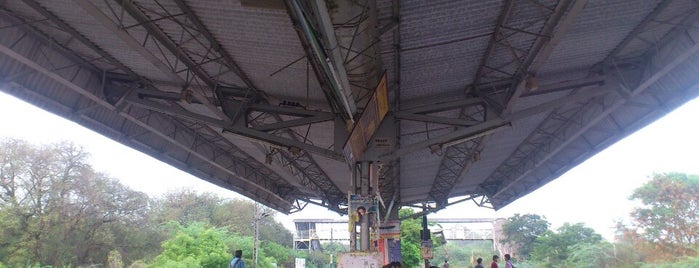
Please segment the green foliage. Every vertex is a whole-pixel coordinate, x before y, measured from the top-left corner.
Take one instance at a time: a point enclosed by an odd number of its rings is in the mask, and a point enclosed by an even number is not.
[[[348,252],[349,248],[348,246],[341,243],[335,242],[326,242],[328,243],[323,243],[322,246],[324,252],[329,253],[335,254],[341,252]]]
[[[139,260],[151,260],[160,254],[162,240],[163,241],[171,236],[167,236],[175,233],[168,234],[160,227],[160,223],[156,222],[145,215],[127,224],[116,224],[111,226],[109,230],[113,239],[112,246],[121,252],[124,264],[136,263]]]
[[[319,251],[311,251],[307,253],[306,261],[306,265],[310,268],[314,267],[318,268],[327,266],[330,262],[329,255]]]
[[[22,226],[29,220],[17,217],[18,213],[15,208],[9,206],[0,210],[0,259],[4,259],[7,263],[15,265],[24,262],[27,260],[31,259],[30,253],[28,251],[23,245],[25,239],[25,234],[22,232],[27,228]]]
[[[182,258],[178,260],[168,259],[156,259],[156,262],[148,267],[160,267],[183,268],[202,267],[201,262],[192,256],[182,256]],[[225,266],[220,266],[223,267]]]
[[[106,262],[109,251],[113,248],[120,248],[127,245],[118,243],[111,231],[116,226],[124,226],[144,216],[148,205],[148,200],[145,194],[130,190],[113,179],[92,169],[87,162],[88,155],[82,148],[70,143],[60,143],[41,146],[34,146],[18,140],[8,140],[0,142],[0,172],[1,176],[0,199],[0,225],[4,230],[0,235],[1,246],[0,257],[13,267],[35,262],[56,266],[89,265],[94,260]]]
[[[503,242],[514,247],[519,256],[527,259],[531,253],[534,243],[538,237],[548,231],[550,224],[544,217],[534,214],[523,214],[525,215],[516,214],[513,216],[508,218],[502,227],[504,237]]]
[[[408,219],[401,221],[401,257],[403,264],[407,267],[414,267],[420,264],[421,260],[420,247],[421,242],[420,237],[420,231],[422,228],[420,219]],[[399,210],[399,218],[407,217],[414,214],[414,211],[410,208],[404,208]]]
[[[226,241],[227,246],[232,252],[239,249],[243,251],[242,258],[247,266],[251,266],[253,262],[253,237],[249,236],[242,236],[234,235],[229,237]],[[260,248],[258,252],[258,266],[262,268],[268,268],[272,267],[271,263],[277,258],[271,257],[267,257],[266,253],[268,253],[265,249],[267,243],[274,244],[274,242],[268,241],[266,242],[262,242]]]
[[[253,236],[254,234],[251,223],[254,222],[255,206],[252,202],[237,199],[229,200],[222,199],[209,193],[205,193],[201,194],[191,190],[183,190],[180,192],[169,193],[157,201],[156,217],[158,222],[176,221],[184,224],[193,221],[198,221],[210,224],[213,226],[225,227],[229,232],[244,236]],[[292,246],[293,236],[282,224],[274,220],[274,213],[271,211],[265,211],[270,216],[262,217],[259,221],[259,234],[261,240],[272,241],[276,243],[290,247]]]
[[[249,236],[231,236],[226,242],[231,252],[235,250],[242,250],[243,254],[242,259],[249,263],[252,259],[253,253],[253,237]]]
[[[664,174],[654,174],[653,179],[635,190],[630,198],[642,201],[642,206],[634,210],[631,215],[635,221],[633,226],[625,232],[629,239],[635,240],[644,244],[645,252],[652,260],[665,261],[673,259],[677,256],[692,256],[696,254],[696,249],[699,245],[699,225],[695,224],[699,221],[699,176],[691,176],[679,173],[668,173]]]
[[[0,140],[0,262],[9,267],[92,267],[96,265],[108,267],[123,267],[130,262],[132,268],[146,267],[147,262],[162,267],[217,267],[220,263],[227,264],[233,254],[228,249],[244,249],[244,261],[252,263],[252,221],[254,214],[254,204],[243,200],[226,200],[209,193],[200,194],[189,190],[168,193],[161,198],[152,199],[143,193],[131,190],[114,179],[92,169],[88,162],[88,154],[80,147],[70,143],[63,143],[35,146],[20,140]],[[290,248],[293,235],[270,215],[260,220],[260,268],[272,267],[271,262],[283,263],[293,254]],[[237,236],[229,236],[227,231],[234,232]],[[198,221],[205,224],[190,224]]]
[[[230,259],[230,253],[224,241],[228,236],[226,232],[222,230],[214,228],[207,228],[203,223],[192,223],[187,226],[177,228],[179,229],[174,238],[168,240],[162,243],[163,252],[155,258],[155,261],[151,267],[201,267],[206,268],[225,267]]]
[[[619,263],[615,255],[616,253],[613,244],[606,242],[600,242],[598,243],[580,243],[573,245],[568,249],[569,253],[568,258],[564,261],[567,267],[591,268],[604,267],[624,267],[623,263]]]
[[[334,267],[337,263],[337,259],[338,253],[345,252],[349,251],[349,247],[340,243],[332,242],[322,243],[322,251],[294,251],[292,255],[289,255],[287,262],[283,262],[293,267],[294,259],[292,258],[302,258],[306,259],[306,267],[311,268],[319,268]]]
[[[226,226],[229,232],[245,236],[253,236],[253,228],[251,228],[251,223],[254,222],[254,217],[255,211],[254,204],[241,200],[228,200],[217,207],[213,213],[213,224],[217,226]],[[260,235],[265,235],[265,232],[260,232]],[[268,216],[261,221],[267,220]]]
[[[547,231],[535,241],[531,255],[532,260],[539,263],[544,267],[555,267],[560,263],[564,263],[568,258],[575,245],[582,244],[596,244],[602,241],[602,237],[589,227],[585,227],[583,223],[572,224],[566,223],[557,229],[557,232]]]
[[[448,243],[434,250],[434,260],[437,261],[449,260],[450,267],[472,267],[476,264],[475,260],[479,257],[488,260],[493,254],[497,254],[493,250],[492,242],[488,241],[449,241]]]
[[[269,241],[289,248],[293,248],[293,234],[283,226],[283,224],[279,222],[274,220],[272,215],[264,218],[260,220],[259,225],[259,236],[260,240]]]
[[[699,267],[699,257],[693,256],[695,257],[690,257],[684,256],[686,257],[681,257],[671,262],[649,263],[643,264],[639,267],[644,268],[694,268]]]
[[[169,193],[161,198],[152,199],[93,169],[88,163],[88,155],[81,147],[68,143],[35,146],[20,140],[0,140],[0,267],[93,267],[97,265],[116,268],[131,263],[130,268],[161,267],[225,267],[230,260],[234,249],[241,249],[247,266],[252,266],[252,223],[257,211],[253,203],[241,200],[227,200],[208,193],[201,194],[190,190]],[[632,213],[634,221],[630,228],[620,227],[622,235],[616,244],[603,243],[600,236],[581,224],[565,224],[555,232],[548,230],[550,224],[542,217],[531,214],[511,216],[503,226],[506,242],[519,248],[518,257],[532,255],[529,261],[515,263],[518,268],[538,267],[699,267],[696,251],[699,245],[699,177],[676,173],[654,175],[653,179],[635,191],[631,198],[641,201],[642,205]],[[260,233],[259,268],[271,268],[273,263],[289,263],[297,253],[290,249],[293,235],[271,216],[259,220]],[[471,256],[484,258],[487,265],[492,248],[473,245],[439,244],[434,242],[435,261],[449,260],[453,267],[470,266]],[[401,249],[405,268],[421,265],[420,250],[421,219],[407,219],[401,223]],[[346,250],[341,244],[324,244],[325,252],[315,252],[307,256],[309,267],[327,267],[331,256]],[[403,218],[415,213],[410,209],[402,209],[398,214]]]
[[[407,267],[413,267],[422,264],[421,251],[421,240],[420,233],[422,229],[422,218],[409,218],[401,221],[401,257],[403,265]],[[401,208],[398,213],[400,218],[406,218],[416,213],[410,208]],[[442,242],[438,240],[435,236],[432,235],[433,251],[442,245]],[[435,225],[432,223],[427,223],[431,226]]]
[[[113,250],[109,252],[107,266],[109,268],[123,268],[124,266],[123,262],[122,257],[119,251],[115,250]]]
[[[127,268],[147,268],[148,266],[143,260],[139,260],[134,262]]]
[[[291,248],[282,246],[282,245],[270,241],[266,241],[261,244],[261,249],[264,257],[266,255],[269,262],[273,262],[279,264],[288,262],[294,255],[294,250]]]

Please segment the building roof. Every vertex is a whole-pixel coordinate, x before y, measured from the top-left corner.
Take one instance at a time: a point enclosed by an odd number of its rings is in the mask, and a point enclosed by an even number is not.
[[[430,212],[467,199],[497,210],[551,181],[607,147],[699,95],[698,83],[697,2],[689,0],[649,1],[514,1],[424,1],[420,0],[330,1],[266,0],[262,1],[164,0],[151,1],[26,0],[0,2],[0,89],[210,182],[242,194],[287,214],[312,202],[345,214],[354,161],[381,162],[378,190],[383,201],[397,205],[425,204]],[[374,97],[383,74],[387,97]],[[385,119],[378,104],[389,106]]]

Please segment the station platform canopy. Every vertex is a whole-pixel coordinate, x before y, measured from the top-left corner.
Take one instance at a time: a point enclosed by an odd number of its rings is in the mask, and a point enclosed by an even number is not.
[[[346,214],[354,163],[368,161],[379,167],[376,193],[387,206],[422,204],[434,212],[454,202],[471,201],[497,210],[541,187],[597,153],[699,95],[699,2],[691,0],[641,1],[611,0],[479,0],[457,1],[391,0],[229,0],[19,0],[0,2],[0,90],[70,120],[200,178],[251,198],[283,213],[293,213],[312,203]]]

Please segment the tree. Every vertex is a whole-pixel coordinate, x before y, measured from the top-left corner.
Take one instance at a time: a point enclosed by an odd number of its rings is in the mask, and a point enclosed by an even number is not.
[[[107,263],[107,267],[110,268],[123,268],[124,266],[123,262],[122,257],[119,251],[114,250],[109,252],[108,260]]]
[[[116,244],[115,236],[111,232],[112,228],[138,220],[147,215],[148,199],[145,194],[131,190],[106,175],[96,171],[87,163],[88,154],[80,147],[70,143],[59,143],[42,146],[33,146],[21,140],[6,140],[0,142],[0,199],[3,203],[0,207],[0,224],[7,231],[0,233],[0,240],[3,244],[0,257],[15,266],[30,263],[51,264],[55,266],[84,265],[90,264],[94,261],[106,262],[109,251],[115,248],[128,247],[128,245]]]
[[[288,248],[293,248],[293,234],[281,223],[275,220],[272,213],[271,215],[261,219],[259,223],[259,236],[260,240],[265,241],[270,241]]]
[[[567,258],[564,263],[566,267],[590,268],[607,267],[624,267],[624,263],[616,260],[614,245],[608,242],[600,242],[598,243],[580,243],[573,245],[568,249],[569,253]]]
[[[218,253],[214,250],[204,256],[188,256],[181,258],[163,258],[180,249],[176,241],[187,242],[200,240],[218,243],[215,237],[222,235],[225,248],[244,249],[244,260],[250,262],[252,254],[252,221],[254,204],[240,200],[225,200],[208,193],[201,194],[186,190],[170,193],[163,198],[153,200],[143,193],[132,190],[104,174],[94,170],[87,162],[89,156],[82,148],[69,143],[61,143],[39,146],[32,145],[20,140],[0,140],[0,262],[10,267],[41,266],[67,267],[101,265],[141,267],[158,256],[156,264],[165,267],[189,267],[214,263],[223,259],[225,264],[232,256],[231,252]],[[292,234],[270,216],[260,220],[261,249],[259,265],[265,268],[272,267],[271,262],[283,263],[291,254],[287,246],[291,244]],[[161,228],[168,221],[177,222],[179,228]],[[234,230],[246,235],[228,236],[228,230]],[[166,240],[165,251],[161,254],[159,245]],[[195,252],[197,248],[190,245],[181,245],[190,247],[187,251]],[[202,241],[201,247],[217,245]]]
[[[321,268],[326,267],[328,266],[330,262],[329,255],[324,253],[325,252],[317,251],[309,251],[307,254],[306,261],[306,265],[312,268]]]
[[[407,267],[414,267],[420,264],[421,259],[420,248],[421,243],[420,232],[422,229],[420,219],[406,219],[401,221],[400,231],[401,245],[401,257],[403,264]],[[406,218],[415,213],[411,208],[404,208],[399,210],[399,218]]]
[[[654,174],[651,180],[635,190],[630,198],[641,201],[642,205],[631,212],[634,222],[630,228],[623,230],[628,239],[645,244],[640,246],[650,261],[674,259],[678,256],[694,256],[699,245],[699,200],[699,176],[690,176],[679,173],[666,173],[664,174]]]
[[[277,263],[279,266],[288,262],[293,257],[295,252],[292,248],[283,246],[279,244],[269,241],[264,241],[261,245],[261,250],[264,256],[268,256],[269,261],[272,262]]]
[[[229,232],[252,237],[254,232],[252,223],[254,222],[255,210],[254,203],[238,199],[232,199],[222,203],[222,204],[215,209],[214,213],[214,219],[212,223],[217,226],[227,226]],[[261,223],[267,220],[270,217],[262,218]],[[265,232],[260,232],[261,237],[262,236],[266,235]]]
[[[158,200],[159,208],[158,215],[159,221],[163,222],[174,221],[184,224],[194,221],[221,226],[213,222],[214,218],[214,213],[219,206],[223,203],[223,199],[211,193],[198,193],[197,191],[189,189],[181,189],[183,190],[168,192],[162,198]]]
[[[254,236],[254,231],[253,226],[255,214],[255,204],[249,201],[238,199],[223,199],[211,193],[201,193],[191,190],[183,189],[182,191],[170,192],[157,201],[157,217],[159,222],[177,221],[181,224],[184,224],[195,221],[207,223],[217,227],[225,227],[229,232],[244,236]],[[262,217],[259,221],[259,233],[261,241],[272,241],[278,244],[291,247],[293,242],[293,235],[280,223],[274,220],[274,214],[270,209],[266,217]]]
[[[182,226],[177,223],[172,224],[177,230],[176,235],[162,244],[163,251],[160,255],[156,257],[152,267],[196,267],[209,268],[226,267],[231,257],[227,246],[224,241],[228,235],[224,230],[213,228],[208,228],[202,223],[192,223],[187,226]]]
[[[531,259],[541,264],[546,267],[553,267],[557,264],[563,263],[567,260],[570,253],[574,246],[580,244],[596,244],[602,241],[602,237],[589,227],[585,227],[583,223],[574,224],[566,223],[563,226],[559,227],[555,233],[550,230],[546,232],[535,241],[531,254]]]
[[[349,250],[348,246],[338,242],[327,242],[322,244],[323,251],[329,253],[336,254],[342,252],[346,252]]]
[[[544,217],[534,214],[523,214],[525,215],[516,214],[513,216],[508,218],[502,226],[502,230],[504,238],[503,242],[514,247],[519,256],[526,259],[530,254],[534,244],[537,238],[548,230],[550,224]]]
[[[665,263],[653,263],[643,264],[639,267],[646,268],[694,268],[699,267],[699,257],[693,256],[695,257],[686,256],[680,257],[675,260],[671,262]]]
[[[416,213],[410,208],[401,208],[398,213],[400,218],[402,218],[400,229],[401,233],[400,235],[401,255],[402,263],[408,267],[413,267],[418,265],[422,262],[421,253],[421,238],[420,234],[422,229],[422,218],[409,218]],[[432,237],[433,250],[442,245],[442,242],[438,240],[434,235]],[[429,226],[434,226],[435,224],[431,222],[427,222]]]
[[[475,264],[475,258],[482,257],[488,258],[488,256],[492,256],[494,253],[492,242],[487,240],[473,241],[451,241],[434,251],[434,260],[449,260],[450,267],[473,267]]]

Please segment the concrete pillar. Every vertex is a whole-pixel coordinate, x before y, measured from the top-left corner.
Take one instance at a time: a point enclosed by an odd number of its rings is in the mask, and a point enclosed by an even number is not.
[[[368,251],[370,243],[369,217],[368,212],[369,207],[367,207],[365,211],[365,215],[362,216],[360,222],[360,251]],[[370,163],[367,161],[361,161],[360,164],[360,172],[359,176],[360,180],[360,193],[362,197],[367,197],[369,194],[370,168]]]

